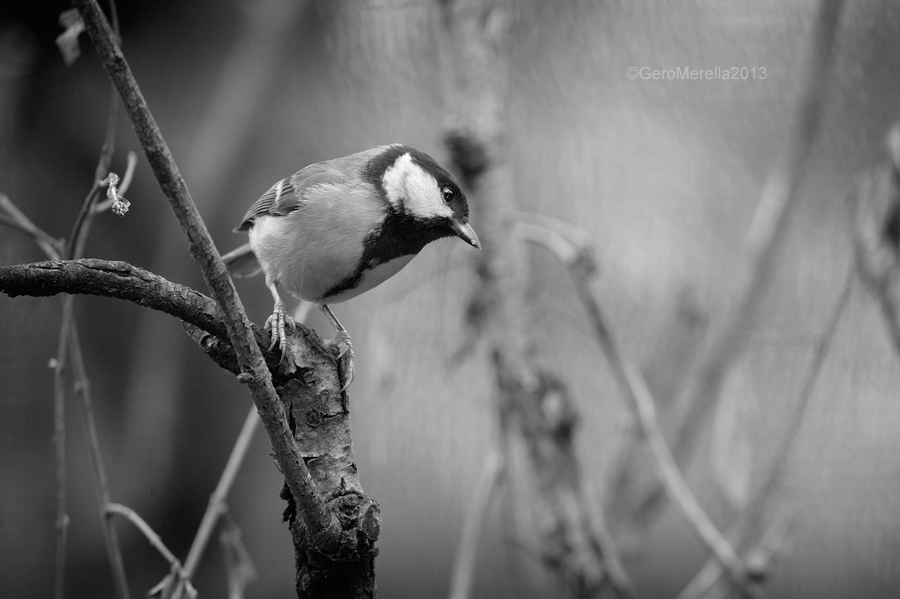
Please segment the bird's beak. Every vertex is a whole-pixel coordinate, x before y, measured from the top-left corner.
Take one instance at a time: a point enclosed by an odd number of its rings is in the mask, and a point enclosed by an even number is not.
[[[477,249],[481,249],[481,246],[477,236],[472,227],[467,223],[462,223],[454,218],[451,222],[451,227],[456,235],[458,237]]]

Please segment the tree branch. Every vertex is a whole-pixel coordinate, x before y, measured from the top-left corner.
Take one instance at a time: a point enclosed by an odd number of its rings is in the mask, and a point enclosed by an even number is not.
[[[72,0],[85,22],[86,29],[110,78],[118,90],[151,167],[187,238],[190,252],[199,266],[204,279],[221,310],[228,336],[237,353],[241,371],[240,380],[248,385],[273,448],[274,456],[316,547],[330,546],[340,534],[340,528],[334,514],[328,510],[317,493],[308,469],[301,457],[293,435],[289,428],[284,408],[276,394],[269,373],[238,295],[155,121],[106,20],[95,0]]]
[[[205,331],[223,339],[227,337],[221,314],[212,299],[194,290],[169,281],[159,276],[124,262],[95,259],[83,259],[70,261],[47,261],[20,265],[0,266],[0,291],[11,297],[23,296],[42,297],[66,293],[76,295],[94,295],[122,299],[169,314],[197,326]]]
[[[579,298],[584,307],[596,337],[610,366],[617,383],[638,423],[638,427],[653,457],[658,479],[671,499],[682,511],[695,533],[725,568],[737,590],[746,596],[757,596],[757,591],[752,588],[743,562],[706,513],[693,493],[673,457],[658,422],[655,404],[646,382],[638,369],[623,353],[589,285],[590,278],[597,270],[588,245],[571,238],[571,234],[558,226],[554,228],[546,226],[549,219],[545,217],[541,226],[525,221],[518,223],[517,230],[523,238],[547,247],[569,270]]]
[[[746,241],[748,275],[742,282],[739,304],[700,362],[691,379],[695,384],[686,390],[689,399],[679,424],[673,451],[678,462],[683,464],[691,453],[703,424],[712,413],[727,373],[746,345],[747,333],[756,324],[763,300],[770,286],[778,258],[785,244],[789,216],[798,202],[800,185],[820,124],[833,61],[836,32],[844,0],[822,0],[818,8],[813,34],[810,66],[795,119],[792,134],[783,154],[769,174]]]

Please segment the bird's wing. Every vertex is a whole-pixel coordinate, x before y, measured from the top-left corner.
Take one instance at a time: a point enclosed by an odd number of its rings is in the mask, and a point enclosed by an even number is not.
[[[254,219],[261,215],[274,216],[284,216],[298,209],[303,204],[307,197],[307,192],[312,188],[327,185],[336,186],[346,182],[347,176],[328,162],[312,164],[297,172],[291,177],[280,180],[275,184],[251,206],[236,231],[246,231],[252,226]]]

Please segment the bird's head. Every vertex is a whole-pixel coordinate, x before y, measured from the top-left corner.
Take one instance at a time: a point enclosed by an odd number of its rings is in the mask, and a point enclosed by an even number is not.
[[[426,154],[410,147],[401,145],[386,146],[384,151],[370,163],[370,173],[384,193],[386,199],[393,210],[417,223],[421,228],[436,239],[441,237],[456,236],[476,248],[480,249],[480,241],[468,221],[468,207],[466,197],[451,174],[438,165],[436,161]]]

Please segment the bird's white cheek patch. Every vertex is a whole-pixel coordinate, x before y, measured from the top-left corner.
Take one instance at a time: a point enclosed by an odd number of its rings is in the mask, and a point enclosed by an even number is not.
[[[406,153],[397,158],[394,164],[386,170],[383,179],[384,188],[388,198],[393,207],[399,209],[402,205],[407,212],[422,218],[445,217],[452,217],[452,211],[443,201],[441,191],[434,177],[412,161],[410,154]]]
[[[451,212],[444,202],[438,185],[434,177],[416,165],[412,166],[406,180],[407,193],[406,204],[407,211],[417,216],[424,217],[430,217],[449,216]]]
[[[406,186],[406,181],[407,175],[412,165],[412,160],[409,153],[405,153],[396,159],[393,165],[386,170],[383,176],[383,184],[388,199],[391,205],[396,209],[400,208],[404,199],[407,195]]]

